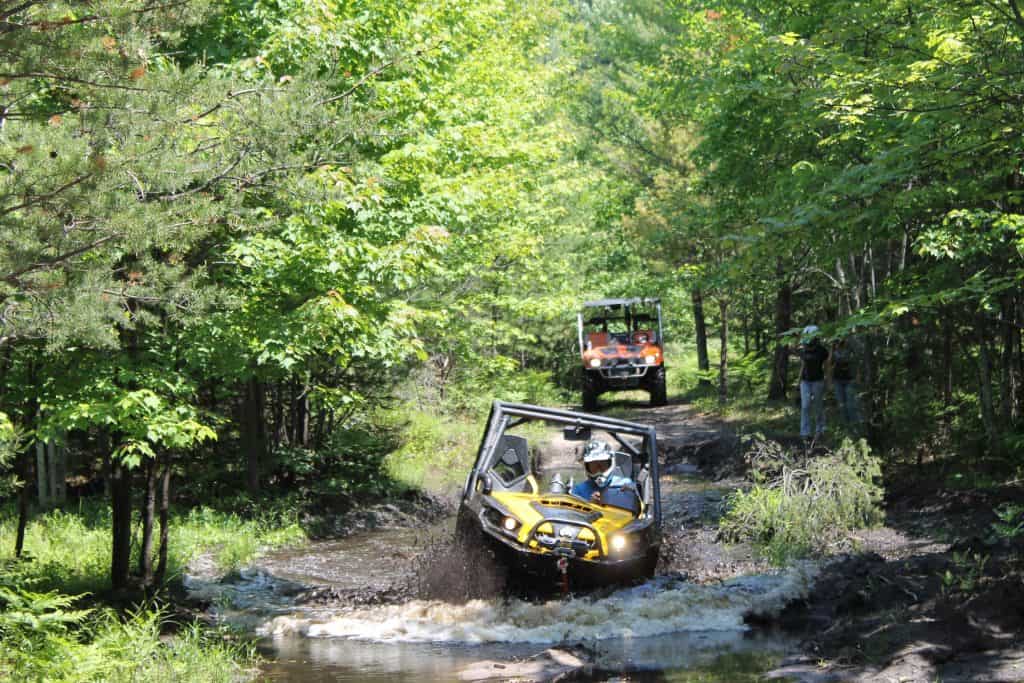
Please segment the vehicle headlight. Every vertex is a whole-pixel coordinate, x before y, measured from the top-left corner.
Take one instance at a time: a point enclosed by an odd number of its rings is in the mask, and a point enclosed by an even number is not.
[[[645,355],[645,360],[646,364],[651,365],[655,364],[657,359],[656,355],[647,355],[646,357]]]
[[[600,367],[602,361],[598,358],[592,358],[589,362],[590,367],[592,368],[596,368]]]
[[[519,524],[518,520],[512,517],[505,517],[502,523],[505,530],[510,532],[515,531]]]
[[[613,552],[620,552],[626,549],[627,544],[627,540],[626,536],[622,535],[613,536],[610,540],[610,547]]]

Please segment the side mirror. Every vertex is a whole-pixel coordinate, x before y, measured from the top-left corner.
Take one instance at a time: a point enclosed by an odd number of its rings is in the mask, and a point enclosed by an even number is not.
[[[567,426],[563,429],[563,438],[568,441],[586,441],[590,439],[591,435],[591,428],[588,426],[578,424]]]

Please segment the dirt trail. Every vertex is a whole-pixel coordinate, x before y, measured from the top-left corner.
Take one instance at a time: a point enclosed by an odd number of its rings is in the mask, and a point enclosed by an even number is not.
[[[807,681],[1024,681],[1024,538],[994,544],[991,539],[992,508],[1000,502],[1024,502],[1024,490],[1020,486],[983,494],[951,494],[938,482],[919,482],[920,473],[890,474],[885,525],[852,533],[828,564],[807,600],[791,606],[777,625],[803,636],[802,650],[769,676]],[[768,567],[745,545],[723,545],[716,536],[726,494],[747,484],[739,444],[732,427],[696,412],[691,406],[677,404],[656,408],[620,402],[614,409],[625,418],[656,424],[663,461],[662,491],[669,556],[663,570],[685,572],[692,582],[710,582],[763,571]],[[895,486],[895,482],[914,481],[914,486]]]

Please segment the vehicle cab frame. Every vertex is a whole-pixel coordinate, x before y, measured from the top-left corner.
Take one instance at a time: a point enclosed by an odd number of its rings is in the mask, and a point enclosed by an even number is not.
[[[641,389],[649,391],[651,405],[663,405],[667,402],[662,313],[660,298],[617,298],[585,302],[577,316],[578,340],[582,360],[583,382],[582,398],[584,410],[596,410],[598,396],[605,392]]]
[[[474,465],[464,485],[458,520],[461,535],[486,544],[509,569],[529,574],[554,574],[559,566],[572,575],[575,584],[600,584],[652,576],[661,545],[661,513],[656,430],[651,426],[610,418],[525,404],[494,401]],[[525,437],[514,432],[528,422],[539,422],[562,429],[562,439],[583,442],[596,432],[616,443],[616,468],[632,481],[637,501],[635,506],[611,501],[587,501],[570,494],[567,487],[557,490],[553,480],[550,490],[542,491],[538,478],[536,449],[531,449]]]

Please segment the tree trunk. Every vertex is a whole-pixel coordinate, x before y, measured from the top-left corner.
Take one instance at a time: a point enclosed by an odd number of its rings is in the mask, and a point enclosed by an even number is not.
[[[23,483],[18,498],[18,523],[14,551],[15,557],[21,558],[23,550],[32,493],[31,487],[29,483],[32,479],[32,464],[34,460],[34,448],[30,447],[23,452],[19,461],[19,477]]]
[[[304,383],[300,385],[300,391],[297,408],[297,419],[298,443],[304,448],[309,448],[310,444],[310,420],[309,387]]]
[[[697,351],[698,361],[698,368],[702,375],[699,381],[699,386],[710,386],[710,382],[704,373],[708,373],[710,366],[707,339],[707,331],[703,305],[702,291],[695,289],[691,293],[696,334]]]
[[[952,421],[953,389],[953,326],[948,317],[945,317],[943,325],[943,334],[942,399],[944,411],[944,422],[948,428]]]
[[[775,316],[775,324],[776,344],[770,381],[768,400],[784,400],[787,395],[787,391],[790,351],[787,345],[783,343],[782,335],[792,327],[792,285],[787,280],[780,285],[776,295]]]
[[[30,484],[34,479],[33,465],[35,458],[35,446],[29,446],[23,450],[18,461],[18,475],[22,483],[18,498],[18,523],[15,542],[15,557],[21,558],[23,552],[25,535],[30,508],[30,502],[32,494],[32,488]],[[31,383],[33,389],[26,413],[26,423],[37,426],[40,418],[38,401],[35,397],[39,395],[35,362],[30,362],[29,375]]]
[[[750,335],[749,326],[749,317],[748,312],[744,310],[741,320],[744,352],[744,356],[748,356],[750,354],[749,333]]]
[[[1001,417],[1003,426],[1007,428],[1018,419],[1018,397],[1020,380],[1014,356],[1018,341],[1019,330],[1013,325],[1013,319],[1016,306],[1012,296],[1007,296],[1003,298],[1001,314],[1002,344],[1000,395]]]
[[[157,464],[155,459],[149,459],[145,467],[146,494],[143,512],[143,529],[141,542],[138,572],[143,586],[149,588],[153,582],[153,566],[152,555],[154,520],[156,507],[157,483]]]
[[[121,462],[114,457],[111,468],[112,547],[111,572],[111,582],[114,589],[124,589],[129,583],[131,542],[131,471]]]
[[[996,424],[992,385],[992,361],[987,341],[982,334],[979,344],[979,350],[978,355],[980,388],[979,395],[981,406],[981,416],[987,440],[990,446],[994,443],[996,436]]]
[[[160,480],[159,534],[158,559],[154,580],[155,585],[161,585],[166,575],[168,552],[169,522],[169,488],[171,473],[171,459],[169,454],[165,454],[165,459],[162,470]]]
[[[248,492],[254,495],[258,493],[260,489],[261,465],[266,453],[266,431],[263,417],[264,411],[264,396],[263,385],[257,377],[253,376],[247,381],[242,410],[242,441],[246,456],[247,472],[246,484]]]
[[[877,367],[875,361],[875,340],[871,333],[866,333],[864,337],[863,352],[863,378],[865,398],[864,404],[866,425],[868,438],[874,443],[876,439],[875,427],[880,423],[881,412],[877,388]]]
[[[327,408],[322,408],[317,412],[316,426],[313,432],[313,437],[312,444],[314,448],[318,448],[323,444],[325,439],[327,419]]]
[[[719,299],[720,319],[719,335],[720,343],[720,353],[718,387],[718,399],[720,404],[724,405],[728,399],[728,302],[724,299]]]
[[[288,437],[284,411],[284,391],[282,381],[274,382],[272,395],[273,431],[273,444],[275,448],[279,446],[286,441]]]

